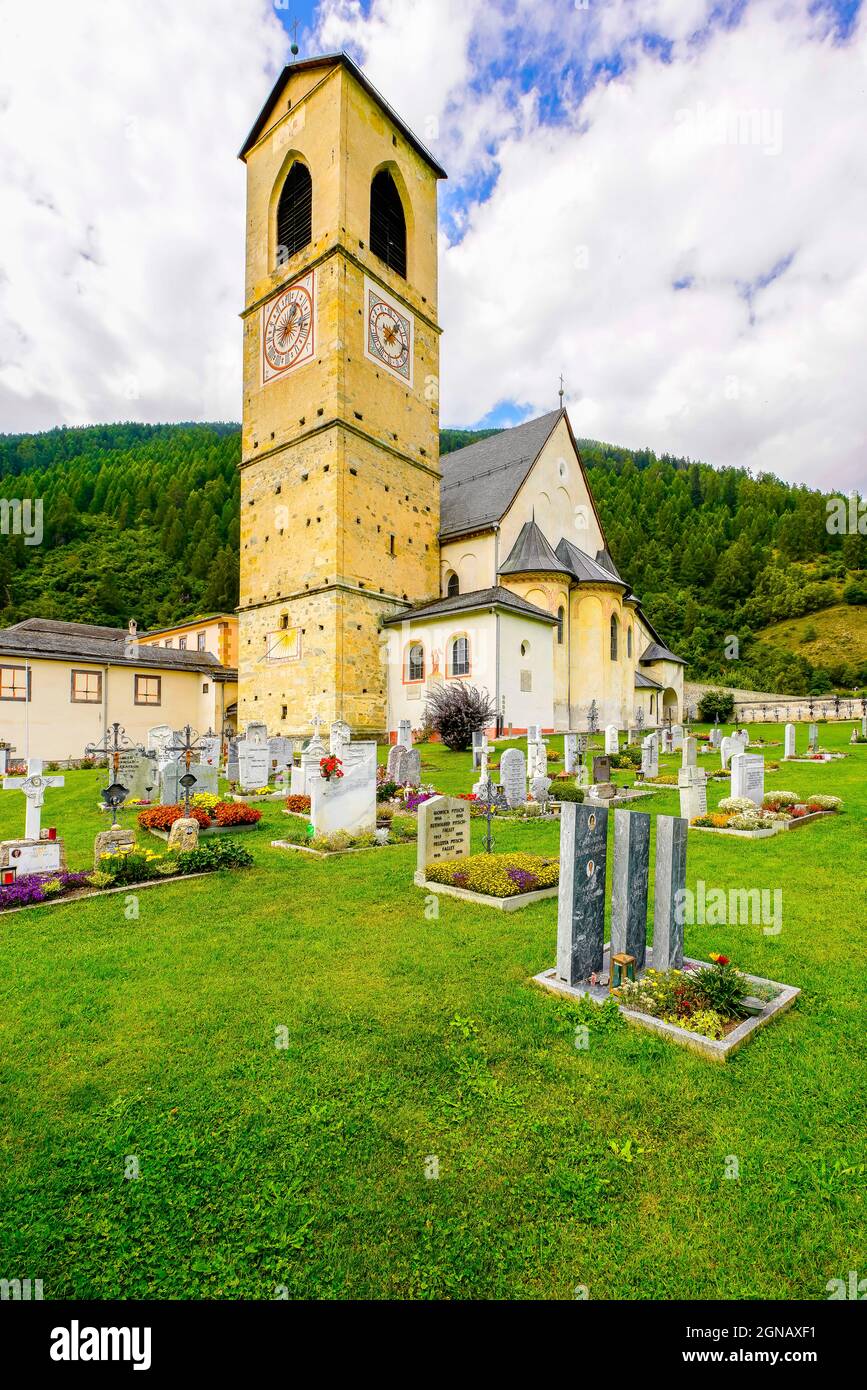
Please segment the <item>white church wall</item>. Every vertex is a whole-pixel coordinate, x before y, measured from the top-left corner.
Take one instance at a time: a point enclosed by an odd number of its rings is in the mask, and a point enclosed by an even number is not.
[[[388,667],[388,729],[396,730],[401,719],[408,719],[414,729],[421,727],[426,696],[432,685],[447,681],[457,680],[488,689],[493,696],[495,686],[496,642],[495,617],[489,612],[465,613],[458,611],[441,617],[411,622],[383,629],[383,657]],[[453,674],[450,651],[454,638],[466,636],[469,646],[469,675],[463,676]],[[409,645],[420,642],[424,651],[424,675],[421,681],[408,680],[407,660]]]
[[[526,730],[530,724],[539,723],[546,730],[554,729],[554,655],[555,629],[552,624],[522,618],[510,613],[500,613],[500,688],[506,725],[511,723],[515,729]]]
[[[535,515],[535,519],[552,547],[563,537],[594,558],[604,542],[586,482],[565,421],[561,420],[544,446],[534,467],[517,494],[501,523],[500,544],[501,559],[508,555],[523,525]]]

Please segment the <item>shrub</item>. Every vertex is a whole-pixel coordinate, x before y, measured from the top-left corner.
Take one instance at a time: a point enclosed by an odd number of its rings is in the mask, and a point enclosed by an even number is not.
[[[763,805],[766,810],[779,810],[785,807],[790,807],[800,803],[801,798],[796,794],[792,792],[781,790],[766,793],[763,800]]]
[[[352,837],[346,830],[339,830],[328,834],[315,835],[310,842],[311,848],[324,852],[338,852],[350,848],[352,844]]]
[[[843,803],[842,799],[834,795],[820,794],[812,794],[807,799],[807,807],[808,811],[819,810],[829,810],[838,811],[842,809]]]
[[[472,733],[482,731],[493,722],[496,716],[496,709],[487,691],[477,688],[460,681],[435,686],[428,694],[425,712],[431,726],[446,746],[453,751],[463,751],[471,747]]]
[[[553,798],[561,802],[565,801],[581,803],[585,798],[585,793],[583,789],[569,782],[563,783],[558,782],[555,789],[553,786],[551,790]]]
[[[150,850],[136,848],[130,850],[101,856],[100,863],[102,870],[110,872],[116,885],[120,886],[146,881],[157,876],[156,864],[163,861],[163,857]]]
[[[725,956],[711,954],[712,965],[699,971],[695,977],[695,982],[703,998],[703,1005],[726,1018],[746,1018],[746,1011],[742,1006],[742,1001],[749,992],[745,978]]]
[[[704,693],[698,704],[698,716],[700,722],[714,723],[717,717],[722,724],[731,722],[734,712],[735,701],[733,692],[719,689],[713,689]]]
[[[385,802],[391,800],[396,794],[399,788],[399,783],[392,781],[382,781],[377,785],[376,796],[377,802]]]
[[[113,885],[115,881],[114,877],[110,872],[96,870],[87,876],[86,880],[89,885],[97,889],[103,889]]]
[[[526,875],[532,875],[534,889],[555,886],[559,880],[559,859],[517,852],[500,854],[477,854],[454,860],[445,860],[427,865],[426,876],[430,881],[466,888],[472,891],[496,897],[510,897],[529,890],[520,886],[521,882],[527,882]]]
[[[739,830],[754,830],[769,827],[764,818],[755,809],[750,812],[745,812],[732,816],[728,823],[728,828]]]
[[[251,866],[254,862],[252,854],[245,847],[229,838],[217,837],[199,845],[196,849],[179,852],[175,857],[175,863],[179,874],[214,871],[224,869],[234,869]]]
[[[218,802],[214,809],[217,826],[227,826],[253,824],[257,823],[261,818],[261,811],[244,803],[224,802]]]
[[[309,813],[311,809],[311,800],[310,796],[294,794],[287,797],[284,803],[285,809],[294,813],[299,814]]]

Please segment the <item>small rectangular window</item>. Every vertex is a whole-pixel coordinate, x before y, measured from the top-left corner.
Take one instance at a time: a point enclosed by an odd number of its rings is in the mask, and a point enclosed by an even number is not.
[[[209,685],[206,681],[202,686],[202,693],[207,694],[209,690]]]
[[[161,677],[135,674],[134,679],[134,704],[139,705],[161,705]]]
[[[185,636],[179,638],[179,650],[184,651],[187,649],[187,639]]]
[[[206,632],[199,632],[197,635],[197,649],[200,651],[204,651],[206,647]]]
[[[2,665],[0,669],[0,699],[9,700],[28,701],[31,694],[29,673],[24,666]]]
[[[168,648],[172,648],[172,639],[164,639],[164,647]]]
[[[392,557],[395,553],[395,537],[392,533],[389,536],[389,552]]]
[[[102,672],[87,670],[72,670],[71,675],[71,702],[90,703],[100,703],[102,698]]]

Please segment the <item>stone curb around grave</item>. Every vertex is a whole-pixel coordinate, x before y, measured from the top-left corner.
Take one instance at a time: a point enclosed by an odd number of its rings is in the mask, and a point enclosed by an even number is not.
[[[618,1010],[630,1025],[656,1034],[709,1060],[724,1063],[780,1014],[790,1009],[801,992],[800,988],[786,985],[760,977],[745,975],[745,979],[752,984],[776,989],[781,992],[772,1000],[763,1003],[762,1012],[745,1019],[722,1040],[711,1039],[618,1004]],[[555,978],[555,970],[549,970],[532,977],[532,981],[547,992],[574,999],[587,996],[588,991],[570,986]],[[704,968],[710,964],[685,958],[683,963]]]
[[[558,896],[559,884],[542,889],[500,898],[493,895],[486,895],[452,885],[438,883],[427,879],[416,873],[414,880],[415,886],[436,894],[454,897],[503,911],[515,911],[538,901]]]
[[[47,899],[43,902],[26,904],[16,908],[0,909],[0,920],[9,915],[35,908],[54,906],[89,900],[98,897],[112,894],[136,892],[140,889],[151,888],[168,884],[188,881],[193,879],[210,877],[216,871],[212,870],[183,875],[176,875],[110,888],[85,890]]]

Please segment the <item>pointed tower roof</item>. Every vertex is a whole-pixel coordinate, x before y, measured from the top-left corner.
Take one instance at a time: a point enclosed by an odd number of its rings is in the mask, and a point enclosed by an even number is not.
[[[534,572],[550,572],[570,574],[569,568],[557,556],[533,517],[523,525],[508,557],[499,567],[499,574],[516,574]]]

